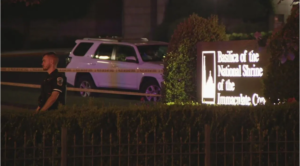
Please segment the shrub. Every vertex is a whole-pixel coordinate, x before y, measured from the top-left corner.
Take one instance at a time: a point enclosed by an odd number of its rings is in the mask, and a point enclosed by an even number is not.
[[[273,33],[268,44],[268,47],[271,54],[270,63],[267,69],[266,75],[263,79],[264,83],[264,92],[265,96],[269,98],[273,102],[277,102],[279,98],[281,101],[290,98],[296,98],[297,101],[299,101],[299,8],[298,4],[293,6],[291,14],[288,18],[286,24],[276,29]]]
[[[229,32],[244,33],[250,33],[254,31],[266,31],[268,28],[268,22],[264,21],[263,22],[259,22],[255,21],[256,22],[244,22],[232,25],[230,29],[228,27],[227,31]]]
[[[227,36],[228,40],[232,41],[233,40],[255,40],[255,38],[254,33],[230,33],[232,34],[227,34]],[[267,40],[272,34],[272,32],[270,31],[268,32],[260,32],[261,36],[261,37],[263,40]]]
[[[204,41],[221,41],[226,40],[225,26],[218,24],[218,16],[212,16],[207,19],[200,17],[196,14],[192,14],[191,16],[178,25],[173,34],[169,43],[168,52],[164,60],[164,74],[163,72],[164,81],[162,91],[162,100],[165,102],[177,102],[196,101],[196,60],[197,60],[196,47],[197,42]]]

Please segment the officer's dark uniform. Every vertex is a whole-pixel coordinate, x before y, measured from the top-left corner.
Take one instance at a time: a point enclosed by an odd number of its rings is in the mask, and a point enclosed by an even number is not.
[[[59,73],[57,69],[55,69],[51,74],[47,73],[47,75],[45,79],[43,81],[41,85],[41,93],[39,99],[39,105],[41,109],[47,101],[48,99],[51,95],[53,91],[61,92],[60,93],[58,99],[54,102],[52,106],[50,106],[48,110],[50,110],[57,109],[59,104],[60,103],[64,105],[65,105],[66,95],[66,78],[64,73]]]

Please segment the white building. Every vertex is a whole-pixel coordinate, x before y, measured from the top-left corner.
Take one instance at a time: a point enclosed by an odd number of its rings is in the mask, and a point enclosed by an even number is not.
[[[273,0],[275,13],[274,17],[270,20],[272,22],[270,23],[274,25],[274,28],[283,23],[286,23],[287,19],[291,13],[292,6],[293,4],[293,0],[282,0],[278,5],[279,0]]]

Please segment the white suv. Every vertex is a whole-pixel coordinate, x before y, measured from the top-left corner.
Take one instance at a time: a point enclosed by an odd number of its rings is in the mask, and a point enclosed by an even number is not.
[[[162,60],[166,53],[167,49],[168,43],[156,41],[149,41],[145,38],[137,39],[117,39],[113,38],[109,39],[97,38],[85,38],[80,40],[76,40],[76,44],[70,53],[67,68],[90,69],[154,69],[163,70],[163,64]],[[149,73],[127,72],[91,72],[87,73],[77,72],[66,72],[67,82],[73,86],[80,88],[108,88],[138,91],[142,93],[151,94],[160,94],[161,87],[161,83],[163,80],[162,73]],[[144,96],[147,101],[155,101],[159,100],[159,97]],[[93,95],[91,92],[80,92],[80,96],[87,97]]]

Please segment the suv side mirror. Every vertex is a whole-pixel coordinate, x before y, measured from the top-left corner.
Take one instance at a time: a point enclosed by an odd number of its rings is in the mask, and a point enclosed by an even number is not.
[[[65,59],[66,65],[67,66],[71,61],[72,57],[68,57]]]
[[[128,62],[137,62],[137,60],[135,56],[129,56],[125,58],[125,61]]]

